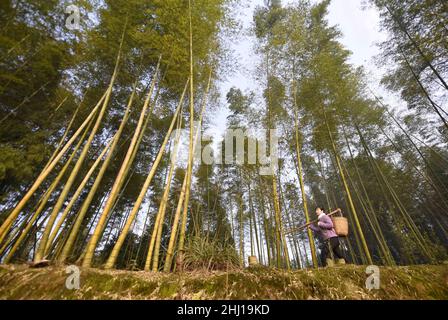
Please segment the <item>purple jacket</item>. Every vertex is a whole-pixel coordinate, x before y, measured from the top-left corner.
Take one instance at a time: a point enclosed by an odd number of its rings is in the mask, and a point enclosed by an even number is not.
[[[333,223],[330,217],[325,214],[324,214],[319,217],[318,225],[317,227],[311,223],[310,227],[314,232],[320,234],[322,237],[324,241],[330,238],[337,237],[337,235],[334,229],[333,224]]]

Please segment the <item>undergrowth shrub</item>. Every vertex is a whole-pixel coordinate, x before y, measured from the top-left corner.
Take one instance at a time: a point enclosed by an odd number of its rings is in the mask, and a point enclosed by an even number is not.
[[[239,266],[239,257],[234,247],[230,244],[204,238],[196,237],[192,237],[186,242],[184,257],[184,268],[187,270],[201,269],[210,270],[225,270],[229,268],[234,268]]]

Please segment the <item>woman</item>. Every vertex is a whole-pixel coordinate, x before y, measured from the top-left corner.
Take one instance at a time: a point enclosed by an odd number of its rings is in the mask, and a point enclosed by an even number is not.
[[[318,218],[317,226],[313,224],[309,225],[309,228],[323,240],[323,245],[321,249],[321,255],[322,263],[326,266],[333,263],[332,259],[328,257],[330,250],[333,254],[334,258],[336,258],[338,264],[345,264],[345,260],[342,252],[340,246],[339,238],[334,229],[333,223],[330,217],[326,215],[323,207],[316,207],[316,214]]]

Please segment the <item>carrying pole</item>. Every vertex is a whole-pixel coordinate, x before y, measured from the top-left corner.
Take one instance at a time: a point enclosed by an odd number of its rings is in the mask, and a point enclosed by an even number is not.
[[[300,231],[312,224],[318,222],[318,219],[314,219],[316,220],[311,221],[308,223],[304,225],[298,227],[292,228],[288,230],[285,231],[285,234],[288,234]],[[337,213],[342,213],[342,210],[339,208],[334,211],[328,214],[327,215],[327,216],[331,216]]]

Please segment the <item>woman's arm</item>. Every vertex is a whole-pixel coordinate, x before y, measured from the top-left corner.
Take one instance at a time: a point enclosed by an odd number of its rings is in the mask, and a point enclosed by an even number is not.
[[[321,229],[313,224],[310,224],[308,227],[315,232],[319,232],[320,230]]]
[[[320,221],[319,219],[318,226],[324,229],[332,229],[333,227],[333,223],[331,219],[331,218],[326,215],[325,216],[324,215]]]

